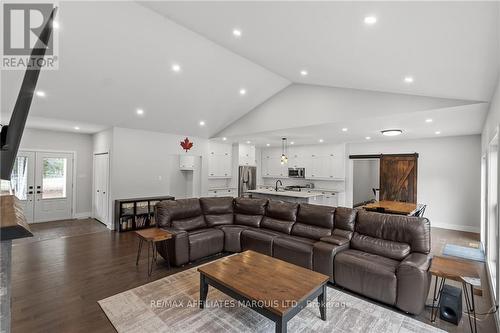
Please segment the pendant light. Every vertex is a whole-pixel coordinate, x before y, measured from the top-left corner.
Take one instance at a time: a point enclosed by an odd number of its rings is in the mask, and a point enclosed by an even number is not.
[[[281,158],[280,160],[282,165],[286,164],[288,162],[287,149],[287,140],[286,138],[282,138],[282,151]]]

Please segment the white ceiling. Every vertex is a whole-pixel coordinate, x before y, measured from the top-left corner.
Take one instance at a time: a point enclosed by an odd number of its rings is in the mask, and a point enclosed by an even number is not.
[[[251,132],[232,135],[231,139],[237,141],[251,140],[263,144],[273,140],[278,143],[282,136],[296,138],[301,144],[317,142],[319,136],[327,142],[358,142],[368,135],[380,140],[378,131],[389,126],[403,128],[405,138],[430,137],[439,128],[443,135],[480,134],[488,105],[479,101],[490,101],[499,71],[500,13],[499,2],[157,2],[94,2],[62,1],[59,16],[60,25],[59,36],[60,70],[41,72],[38,88],[46,92],[46,98],[34,98],[28,124],[33,127],[73,131],[77,125],[81,132],[92,133],[107,127],[116,126],[206,137],[212,137],[228,128],[235,128],[262,105],[293,82],[314,86],[344,87],[365,90],[455,99],[467,105],[444,108],[435,100],[434,109],[408,109],[408,104],[401,103],[401,113],[386,116],[367,106],[365,112],[373,116],[357,121],[330,121],[305,127],[305,122],[290,122],[286,127],[255,127]],[[21,71],[1,71],[1,100],[2,120],[13,109],[23,75]],[[362,20],[367,15],[377,15],[378,23],[367,27]],[[339,108],[338,119],[351,119],[348,108]],[[182,65],[181,73],[171,72],[173,62]],[[403,82],[404,75],[412,75],[415,80],[411,85]],[[234,38],[232,31],[235,27],[242,30],[241,38]],[[135,113],[136,108],[143,108],[146,114],[139,118]],[[427,116],[436,119],[431,125],[422,122]],[[302,77],[299,72],[306,68],[310,75]],[[347,133],[337,131],[344,126],[350,127]],[[242,87],[248,92],[244,97],[238,93]],[[203,128],[198,125],[201,119],[207,123]],[[389,100],[393,105],[399,98]]]
[[[294,82],[361,89],[483,101],[489,101],[494,89],[498,72],[500,54],[498,49],[499,19],[498,1],[440,2],[425,1],[415,2],[398,1],[380,2],[375,1],[359,2],[287,2],[154,2],[143,3],[149,7],[200,34]],[[377,16],[378,22],[372,26],[365,25],[363,21],[367,15]],[[242,38],[236,39],[231,33],[235,27],[242,31]],[[414,83],[410,85],[404,83],[403,78],[407,75],[414,76]],[[306,78],[300,75],[300,69],[307,69],[309,74]]]
[[[95,132],[98,126],[116,126],[209,137],[288,85],[289,81],[179,25],[134,2],[60,2],[59,57],[59,71],[42,71],[37,88],[46,92],[46,98],[34,98],[28,123],[31,127],[74,130],[73,126],[79,126],[81,132]],[[23,71],[1,71],[1,100],[2,120],[6,118],[13,108],[22,80]],[[170,69],[173,63],[181,64],[182,71],[176,74]],[[137,108],[143,108],[146,114],[140,118],[135,113]],[[244,97],[239,94],[240,88],[245,88],[247,93]],[[207,123],[203,128],[198,125],[201,120]]]

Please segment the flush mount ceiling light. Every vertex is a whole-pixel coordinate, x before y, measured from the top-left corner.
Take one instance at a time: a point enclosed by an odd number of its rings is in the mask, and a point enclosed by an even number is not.
[[[205,121],[200,121],[199,124],[201,126],[205,126]]]
[[[414,78],[411,76],[408,76],[404,77],[404,82],[407,83],[412,83],[414,82]]]
[[[171,68],[173,72],[180,72],[181,70],[181,66],[178,64],[172,64]]]
[[[246,95],[246,89],[240,89],[239,94],[243,96],[244,95]]]
[[[397,136],[402,134],[403,132],[402,130],[396,129],[390,129],[388,130],[382,130],[381,133],[385,136]]]
[[[281,153],[280,163],[283,165],[287,163],[288,162],[287,149],[287,140],[286,138],[282,138],[282,155]]]
[[[142,109],[137,109],[136,112],[136,114],[140,116],[144,115],[144,110]]]
[[[374,16],[366,16],[364,19],[364,23],[368,25],[372,25],[376,23],[377,22],[377,18]]]
[[[300,73],[302,76],[307,76],[308,75],[308,71],[306,70],[301,70]]]
[[[36,95],[39,97],[45,97],[46,95],[47,94],[43,91],[36,91]]]
[[[240,38],[242,35],[242,31],[239,29],[235,29],[237,28],[233,29],[232,34],[233,32],[233,36],[237,37],[235,38]]]
[[[432,123],[433,121],[433,119],[429,118],[424,121],[427,123]]]

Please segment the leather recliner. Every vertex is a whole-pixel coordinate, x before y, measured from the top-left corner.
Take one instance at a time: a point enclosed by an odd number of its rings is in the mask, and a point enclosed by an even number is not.
[[[237,252],[252,250],[293,263],[329,276],[331,282],[387,304],[393,305],[406,312],[416,314],[423,310],[430,283],[430,224],[428,219],[372,213],[340,207],[332,207],[257,199],[224,197],[218,198],[182,199],[174,201],[162,201],[155,206],[157,225],[173,234],[173,245],[168,247],[170,257],[176,266],[221,252]],[[165,247],[157,246],[160,253],[164,256]]]

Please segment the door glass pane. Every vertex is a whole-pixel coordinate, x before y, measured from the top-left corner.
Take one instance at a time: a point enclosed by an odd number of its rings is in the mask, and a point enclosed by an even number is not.
[[[26,200],[27,196],[27,182],[28,158],[25,156],[18,156],[15,161],[11,177],[11,187],[14,195],[21,200]]]
[[[65,198],[66,196],[66,185],[67,163],[67,158],[43,158],[42,183],[42,199]]]

